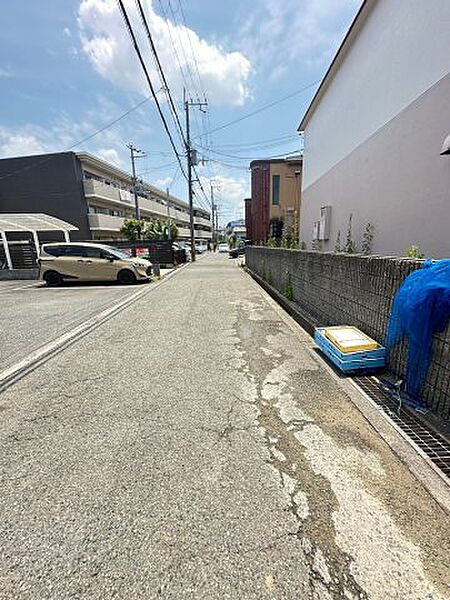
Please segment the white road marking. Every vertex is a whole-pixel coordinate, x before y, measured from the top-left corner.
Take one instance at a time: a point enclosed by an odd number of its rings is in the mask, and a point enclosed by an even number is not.
[[[6,286],[3,288],[0,287],[0,293],[5,293],[14,291],[18,291],[24,289],[35,287],[37,288],[42,286],[42,282],[38,280],[37,280],[32,283],[30,283],[26,284],[15,287],[10,286]]]
[[[121,300],[112,306],[98,313],[82,323],[31,353],[23,359],[5,370],[0,372],[0,393],[12,385],[21,378],[72,343],[76,341],[131,304],[145,295],[156,289],[174,274],[180,271],[182,267],[168,274],[160,281],[151,286],[147,286],[124,299]]]

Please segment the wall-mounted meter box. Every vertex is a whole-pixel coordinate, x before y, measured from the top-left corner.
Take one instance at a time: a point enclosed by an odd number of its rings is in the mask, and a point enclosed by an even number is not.
[[[331,212],[331,206],[326,206],[321,208],[320,215],[319,240],[328,240],[330,236]]]

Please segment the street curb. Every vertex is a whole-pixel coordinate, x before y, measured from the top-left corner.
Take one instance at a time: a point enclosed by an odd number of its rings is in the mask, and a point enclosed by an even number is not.
[[[42,346],[14,365],[0,372],[0,394],[48,360],[104,323],[129,306],[157,289],[172,277],[189,265],[185,264],[164,276],[159,281],[140,290],[109,308],[104,310],[50,342]]]
[[[352,379],[340,377],[316,351],[317,347],[306,328],[302,327],[294,315],[288,313],[285,308],[278,303],[276,296],[267,289],[268,284],[260,285],[259,280],[248,268],[245,274],[256,284],[256,288],[285,323],[307,348],[314,360],[327,371],[370,425],[393,451],[445,512],[450,515],[450,483],[440,471],[423,452],[371,399]]]

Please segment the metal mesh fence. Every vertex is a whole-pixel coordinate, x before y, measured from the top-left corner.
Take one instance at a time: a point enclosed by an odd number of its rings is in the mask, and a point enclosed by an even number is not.
[[[246,251],[246,266],[280,292],[287,295],[315,325],[347,324],[356,326],[378,341],[384,343],[392,303],[396,292],[405,278],[413,271],[421,267],[424,261],[389,257],[368,256],[313,252],[275,248],[249,247]],[[435,336],[431,364],[422,393],[423,399],[434,413],[445,420],[450,420],[450,328],[445,333]],[[404,342],[389,356],[389,369],[399,377],[404,375],[408,342]]]

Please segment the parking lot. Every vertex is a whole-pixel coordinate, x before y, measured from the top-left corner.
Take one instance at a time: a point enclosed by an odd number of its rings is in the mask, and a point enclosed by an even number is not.
[[[134,294],[138,290],[153,284],[143,283],[132,286],[121,286],[117,284],[68,284],[58,288],[49,288],[40,281],[0,281],[0,331],[1,335],[0,352],[0,371],[4,370],[47,343],[55,339],[95,315]]]

